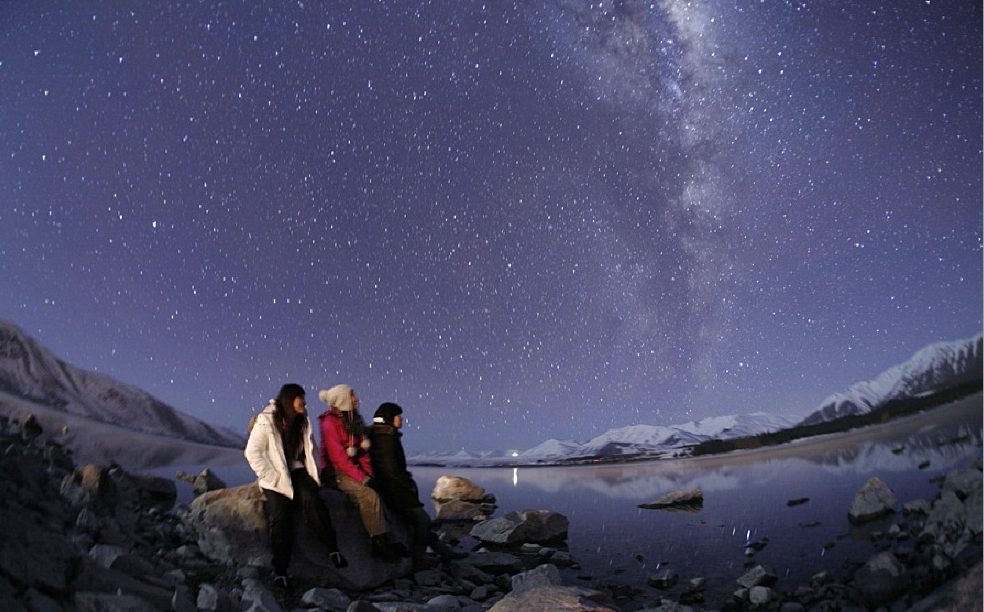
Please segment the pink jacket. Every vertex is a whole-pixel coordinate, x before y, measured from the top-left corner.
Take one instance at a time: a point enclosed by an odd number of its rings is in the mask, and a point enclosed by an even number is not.
[[[344,473],[361,484],[373,475],[370,456],[367,450],[362,447],[364,436],[350,436],[346,430],[341,414],[335,410],[329,410],[318,416],[321,434],[320,459],[325,466],[331,465],[337,473]],[[350,447],[355,449],[356,453],[354,457],[350,457],[347,451]]]

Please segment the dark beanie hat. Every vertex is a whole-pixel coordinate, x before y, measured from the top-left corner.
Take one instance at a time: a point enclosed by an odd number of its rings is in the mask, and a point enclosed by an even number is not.
[[[375,423],[385,423],[391,425],[395,416],[402,414],[403,410],[398,404],[387,402],[380,405],[374,414],[373,421]]]

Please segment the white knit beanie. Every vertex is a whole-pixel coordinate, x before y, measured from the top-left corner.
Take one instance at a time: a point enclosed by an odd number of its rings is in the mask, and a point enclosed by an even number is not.
[[[319,399],[327,404],[331,407],[334,407],[343,412],[350,412],[353,410],[352,399],[352,387],[344,384],[340,384],[334,386],[329,389],[323,389],[319,391]]]

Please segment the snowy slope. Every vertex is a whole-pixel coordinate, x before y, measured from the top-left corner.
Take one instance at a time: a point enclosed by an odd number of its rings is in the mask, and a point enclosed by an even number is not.
[[[140,389],[123,383],[105,375],[79,369],[60,360],[10,322],[0,320],[0,392],[62,413],[143,433],[176,438],[203,444],[241,447],[246,443],[244,438],[227,429],[215,427],[166,405]]]
[[[891,368],[872,380],[857,383],[844,392],[834,394],[825,399],[816,410],[800,423],[806,425],[819,423],[854,414],[863,414],[888,401],[916,397],[982,378],[982,335],[965,340],[935,343],[920,350],[907,361]]]
[[[525,451],[518,453],[518,457],[524,459],[556,459],[570,457],[580,449],[580,445],[576,442],[572,441],[564,441],[553,439],[549,439],[534,447]]]

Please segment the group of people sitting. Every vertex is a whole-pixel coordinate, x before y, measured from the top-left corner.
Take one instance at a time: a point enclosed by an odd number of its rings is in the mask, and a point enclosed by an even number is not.
[[[347,560],[339,550],[330,515],[319,494],[319,486],[335,484],[356,506],[369,538],[372,554],[388,563],[409,555],[415,570],[427,567],[426,552],[428,544],[434,544],[430,530],[430,519],[419,500],[417,485],[408,471],[401,441],[402,407],[390,402],[381,404],[374,414],[372,428],[366,427],[359,413],[359,398],[349,385],[338,385],[319,392],[319,397],[329,408],[318,417],[322,444],[315,448],[312,423],[307,411],[304,389],[299,384],[284,384],[278,394],[251,423],[245,455],[263,491],[270,532],[275,585],[287,587],[287,573],[293,542],[296,510],[329,552],[329,558],[336,568],[347,567]],[[406,520],[413,533],[411,550],[389,536],[383,509],[384,504]]]

